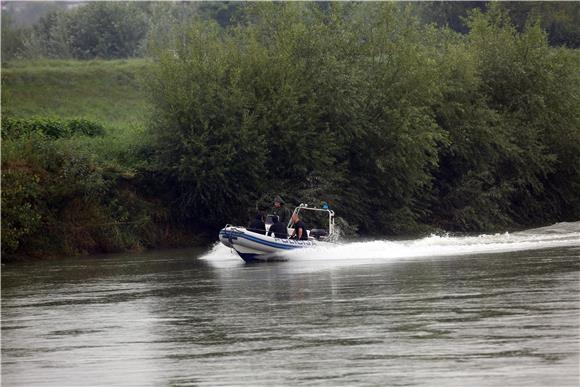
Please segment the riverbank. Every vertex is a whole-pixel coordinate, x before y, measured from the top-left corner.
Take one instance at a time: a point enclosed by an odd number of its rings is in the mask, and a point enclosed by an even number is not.
[[[43,259],[159,248],[205,245],[209,238],[192,227],[172,221],[165,203],[150,192],[151,181],[144,178],[144,160],[145,128],[150,108],[142,88],[144,73],[150,61],[142,59],[104,61],[50,60],[12,61],[2,66],[2,262]]]
[[[12,119],[3,117],[2,146],[2,257],[3,261],[141,250],[147,248],[185,246],[195,245],[199,230],[189,225],[175,221],[163,201],[151,192],[153,182],[139,168],[139,144],[121,141],[97,123],[82,119],[69,120],[52,118]]]

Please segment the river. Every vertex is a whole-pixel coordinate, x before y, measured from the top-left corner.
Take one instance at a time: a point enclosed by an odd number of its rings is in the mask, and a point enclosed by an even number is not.
[[[2,386],[140,386],[221,385],[282,386],[286,385],[365,386],[576,386],[580,385],[580,221],[515,233],[465,237],[437,236],[411,241],[373,241],[346,243],[332,248],[290,253],[286,262],[248,265],[219,244],[207,249],[170,250],[2,265]]]

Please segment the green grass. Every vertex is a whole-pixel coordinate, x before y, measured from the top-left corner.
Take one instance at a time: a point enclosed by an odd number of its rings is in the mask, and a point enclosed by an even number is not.
[[[141,86],[141,81],[148,64],[147,59],[133,59],[108,61],[102,60],[85,61],[71,60],[54,60],[12,61],[2,67],[2,113],[18,117],[43,116],[53,116],[65,118],[82,117],[99,122],[114,131],[129,128],[143,127],[147,119],[150,108]]]
[[[25,118],[36,116],[45,116],[61,118],[84,118],[101,123],[105,127],[107,134],[102,137],[80,137],[69,140],[87,149],[104,164],[123,165],[124,169],[131,168],[138,162],[133,159],[134,151],[144,142],[145,128],[151,109],[141,85],[147,68],[150,62],[146,59],[81,61],[77,60],[44,60],[12,61],[2,66],[2,115]]]

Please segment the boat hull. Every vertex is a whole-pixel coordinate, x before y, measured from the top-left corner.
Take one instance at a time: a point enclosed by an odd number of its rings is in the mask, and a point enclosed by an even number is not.
[[[228,247],[233,248],[244,261],[250,263],[254,262],[280,260],[285,260],[283,253],[290,250],[309,248],[316,246],[316,242],[309,240],[308,241],[277,238],[249,231],[242,227],[228,226],[220,230],[219,237],[221,243]]]

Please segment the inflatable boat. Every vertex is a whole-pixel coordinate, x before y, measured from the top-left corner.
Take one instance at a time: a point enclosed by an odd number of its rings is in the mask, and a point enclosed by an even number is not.
[[[333,241],[336,238],[334,220],[334,212],[325,205],[321,208],[314,207],[310,207],[306,204],[301,204],[294,210],[293,214],[303,214],[309,212],[315,212],[319,217],[327,218],[327,222],[326,229],[320,228],[307,230],[308,236],[308,240],[300,240],[284,238],[279,238],[252,231],[245,227],[226,225],[219,233],[219,238],[222,244],[234,250],[245,262],[250,263],[263,261],[282,260],[286,260],[284,253],[290,250],[310,248]],[[287,224],[288,235],[292,235],[293,229],[292,220]],[[266,223],[266,231],[268,231],[271,224]]]

